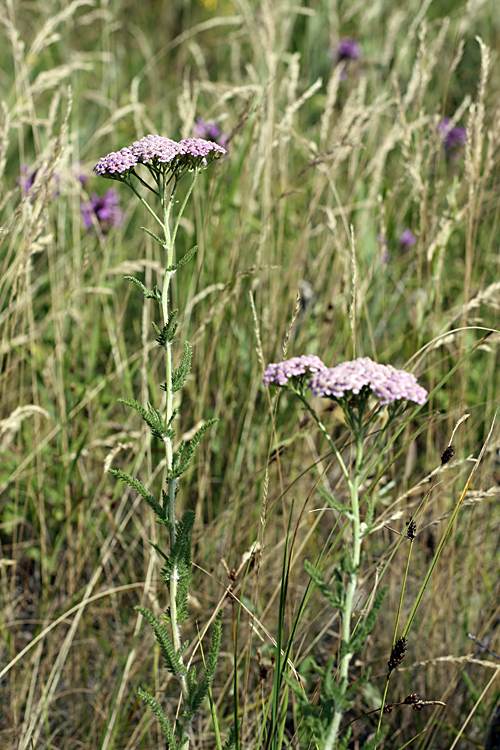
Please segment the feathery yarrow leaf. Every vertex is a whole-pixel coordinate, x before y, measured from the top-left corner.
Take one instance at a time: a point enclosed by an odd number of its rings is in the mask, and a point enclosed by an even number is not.
[[[323,579],[318,569],[307,560],[305,560],[304,565],[305,570],[313,582],[334,609],[342,609],[344,603],[342,596],[339,596],[339,592],[333,593],[329,587]]]
[[[318,491],[323,498],[328,503],[330,507],[340,513],[344,514],[349,520],[353,520],[353,516],[348,507],[347,507],[337,500],[321,486],[317,486]]]
[[[172,377],[172,390],[174,393],[180,390],[183,386],[191,370],[192,356],[192,347],[187,340],[184,345],[184,351],[179,365],[175,370]]]
[[[139,688],[138,693],[141,699],[148,705],[158,718],[161,727],[167,740],[167,745],[170,750],[179,750],[179,745],[173,729],[168,719],[159,703],[156,700],[150,693]]]
[[[165,248],[165,241],[163,240],[157,235],[146,227],[142,227],[140,228],[144,231],[154,239],[164,248]]]
[[[236,744],[236,737],[240,727],[240,722],[237,726],[233,725],[231,728],[227,739],[223,746],[223,750],[233,750]]]
[[[163,440],[163,439],[168,438],[172,439],[173,435],[172,431],[166,423],[160,411],[154,408],[151,403],[147,402],[147,410],[138,402],[132,399],[120,398],[119,402],[136,410],[149,427],[153,436]]]
[[[189,712],[190,716],[194,715],[199,709],[211,686],[217,665],[221,642],[222,628],[222,610],[220,610],[215,620],[208,657],[206,663],[204,675],[197,690],[190,696],[189,707]]]
[[[165,519],[166,512],[157,501],[154,497],[144,486],[138,479],[118,469],[110,469],[109,473],[115,476],[125,482],[142,496],[160,519]]]
[[[361,650],[364,646],[367,638],[375,625],[380,611],[383,605],[383,601],[388,589],[388,586],[383,586],[376,594],[371,608],[369,612],[362,622],[358,625],[353,635],[349,641],[345,646],[345,651],[349,653],[354,653]],[[341,645],[344,649],[344,644]]]
[[[164,327],[160,330],[158,326],[153,322],[153,326],[157,335],[157,341],[159,345],[164,347],[168,344],[172,344],[176,342],[175,335],[178,328],[178,322],[175,320],[178,313],[177,309],[171,310],[171,312],[168,320]]]
[[[216,423],[219,419],[208,419],[205,423],[195,434],[193,438],[187,443],[181,442],[178,450],[174,453],[171,470],[168,478],[169,480],[180,477],[188,467],[201,440],[206,431]]]
[[[181,520],[176,526],[176,535],[175,542],[170,552],[170,554],[161,572],[161,575],[170,592],[170,584],[171,576],[175,574],[177,581],[177,593],[176,597],[177,615],[177,620],[179,624],[185,621],[187,614],[187,602],[191,578],[191,535],[196,513],[192,511],[186,511]],[[168,621],[170,620],[170,607],[165,616]]]
[[[195,246],[188,251],[187,251],[181,259],[175,264],[166,268],[165,271],[167,273],[173,273],[183,266],[187,264],[191,260],[198,250],[198,246]]]
[[[166,663],[167,670],[179,678],[187,675],[187,670],[173,644],[168,630],[154,614],[152,611],[145,607],[137,606],[134,608],[147,619],[153,629],[157,641],[160,646],[161,651]]]
[[[129,280],[140,289],[146,299],[155,299],[155,301],[161,301],[158,298],[158,291],[156,286],[153,291],[148,290],[142,282],[136,278],[132,276],[124,276],[124,280]]]

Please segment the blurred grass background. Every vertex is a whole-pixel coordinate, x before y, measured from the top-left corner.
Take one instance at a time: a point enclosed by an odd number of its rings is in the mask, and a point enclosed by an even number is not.
[[[290,512],[298,528],[291,582],[290,616],[307,582],[301,561],[315,556],[334,525],[315,487],[318,482],[342,495],[340,478],[325,444],[288,395],[281,397],[276,415],[261,382],[263,364],[281,359],[284,340],[290,356],[315,352],[328,364],[363,355],[402,368],[407,362],[430,391],[470,347],[499,322],[500,8],[495,0],[468,2],[449,0],[350,2],[190,2],[30,2],[3,0],[1,13],[0,238],[1,393],[0,534],[0,746],[7,748],[82,748],[125,749],[163,747],[156,722],[136,698],[138,685],[162,691],[174,713],[177,692],[161,668],[152,635],[133,610],[133,605],[166,606],[148,540],[159,537],[147,507],[105,471],[111,465],[137,475],[158,494],[162,485],[162,454],[137,417],[116,402],[120,396],[158,402],[163,363],[150,326],[156,311],[123,276],[136,275],[149,287],[159,282],[164,260],[141,227],[148,219],[132,194],[117,185],[126,217],[118,228],[83,227],[80,205],[111,186],[91,173],[98,158],[152,132],[178,139],[193,135],[197,117],[217,123],[229,138],[229,155],[201,176],[183,221],[176,251],[199,244],[197,259],[175,276],[174,306],[180,308],[181,334],[194,344],[194,369],[182,394],[179,435],[210,416],[218,419],[178,497],[181,508],[196,508],[192,618],[184,627],[194,642],[230,583],[224,567],[239,569],[245,552],[258,537],[264,546],[244,587],[237,580],[234,590],[274,638],[285,534]],[[404,667],[392,676],[389,701],[402,700],[410,691],[448,704],[417,714],[405,707],[384,718],[392,727],[383,747],[399,748],[421,731],[414,748],[449,748],[471,713],[456,747],[482,747],[487,723],[500,694],[498,682],[486,687],[500,664],[466,637],[469,630],[495,651],[500,652],[499,544],[499,438],[497,429],[417,617]],[[499,395],[498,335],[494,334],[431,400],[413,428],[425,427],[376,488],[376,513],[382,524],[368,537],[362,587],[368,593],[397,536],[382,523],[403,532],[461,415],[470,414],[455,436],[456,458],[439,475],[411,563],[408,611],[462,487],[492,423]],[[370,642],[353,664],[352,679],[372,670],[356,714],[379,706],[405,560],[401,555],[391,564],[387,602]],[[255,747],[258,706],[271,688],[260,677],[260,661],[271,669],[272,641],[242,618],[239,661],[244,747]],[[311,654],[322,664],[338,647],[338,618],[316,594],[301,625],[292,659],[307,681]],[[224,651],[213,691],[224,731],[231,723],[232,609],[226,603]],[[467,145],[447,154],[437,125],[446,117],[467,130]],[[336,45],[348,36],[361,43],[362,57],[337,65]],[[196,725],[197,747],[214,747],[211,720],[202,712]],[[351,747],[361,747],[376,724],[372,716],[355,724]],[[28,196],[17,181],[23,167],[38,173]],[[342,440],[343,426],[328,410],[323,418]],[[417,244],[402,247],[400,236],[410,229]],[[289,740],[296,716],[291,705]],[[291,328],[299,293],[301,307]]]

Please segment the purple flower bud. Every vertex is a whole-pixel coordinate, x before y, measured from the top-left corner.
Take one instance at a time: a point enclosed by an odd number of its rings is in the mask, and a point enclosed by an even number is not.
[[[120,198],[116,191],[111,187],[103,196],[99,196],[95,193],[91,194],[89,202],[81,205],[81,211],[84,224],[87,229],[91,228],[94,220],[97,219],[103,232],[107,232],[109,228],[119,226],[123,220],[124,214],[119,206]]]
[[[381,406],[397,401],[406,400],[424,404],[427,397],[427,391],[419,385],[415,376],[403,370],[398,370],[390,365],[383,365],[375,363],[370,358],[366,357],[342,363],[333,368],[326,368],[315,373],[309,382],[309,386],[313,395],[321,397],[329,397],[337,400],[342,399],[347,395],[359,395],[363,389],[371,390],[374,395],[379,398]]]
[[[441,134],[442,141],[444,146],[446,155],[453,159],[457,157],[457,150],[464,146],[467,140],[467,132],[465,127],[450,127],[450,118],[445,118],[438,124],[437,129]]]
[[[21,173],[17,180],[17,181],[20,186],[24,196],[27,196],[33,186],[36,176],[38,172],[38,168],[31,171],[28,166],[25,165],[21,167]]]
[[[224,149],[227,149],[228,140],[228,136],[222,132],[220,126],[213,122],[206,122],[203,118],[198,117],[194,129],[196,137],[208,140],[215,142]]]
[[[400,247],[405,250],[412,246],[416,245],[417,239],[412,233],[410,229],[405,229],[400,237]]]
[[[355,60],[359,59],[361,57],[362,51],[361,45],[354,39],[350,37],[340,38],[338,43],[336,56],[337,62]]]
[[[267,366],[263,378],[263,382],[265,386],[273,385],[280,386],[286,386],[289,380],[308,374],[316,373],[327,368],[319,357],[315,355],[304,355],[286,360],[279,363],[272,363]]]

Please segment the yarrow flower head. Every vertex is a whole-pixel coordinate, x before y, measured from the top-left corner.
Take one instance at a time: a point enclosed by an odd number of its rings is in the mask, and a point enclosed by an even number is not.
[[[133,143],[132,146],[123,148],[118,152],[113,152],[101,158],[94,168],[94,172],[98,175],[113,179],[120,179],[130,173],[139,163],[155,168],[167,165],[174,172],[186,167],[191,170],[207,166],[209,162],[225,154],[226,150],[218,144],[201,138],[192,138],[177,142],[169,138],[150,134]]]
[[[147,164],[151,162],[157,164],[168,164],[174,160],[180,153],[177,142],[171,139],[162,136],[149,134],[138,141],[134,142],[130,150],[136,158],[138,163]]]
[[[99,196],[95,193],[91,194],[89,202],[81,205],[81,211],[84,224],[87,229],[91,228],[96,218],[99,223],[103,232],[107,232],[109,228],[119,226],[123,220],[124,214],[119,206],[120,198],[116,191],[111,187],[103,196]]]
[[[117,152],[111,152],[106,156],[101,158],[93,170],[98,175],[112,179],[128,172],[136,166],[138,159],[134,154],[130,148],[126,147]]]
[[[350,396],[357,396],[365,389],[372,392],[379,400],[381,405],[385,405],[402,400],[412,401],[418,404],[424,404],[427,397],[427,391],[419,385],[415,376],[403,370],[398,370],[390,365],[377,364],[368,357],[364,357],[352,361],[344,362],[332,368],[326,368],[315,373],[309,382],[309,386],[313,395],[321,397],[327,397],[340,400]]]
[[[273,385],[285,387],[292,379],[326,370],[326,366],[318,356],[314,355],[303,355],[286,360],[279,363],[272,363],[267,366],[263,378],[263,382],[265,386]]]

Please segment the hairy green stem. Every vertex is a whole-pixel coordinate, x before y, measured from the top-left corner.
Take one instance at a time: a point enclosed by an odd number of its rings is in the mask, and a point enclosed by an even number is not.
[[[363,451],[363,439],[359,431],[356,435],[357,452],[356,457],[356,465],[353,479],[348,481],[350,492],[350,509],[352,516],[352,531],[353,535],[349,577],[342,614],[342,653],[340,664],[339,682],[342,693],[345,695],[348,685],[348,672],[353,653],[350,646],[351,632],[351,620],[354,608],[354,599],[357,586],[361,554],[361,528],[359,506],[359,488],[362,471]],[[325,741],[324,750],[333,750],[336,744],[343,712],[342,706],[336,704],[333,718]]]
[[[174,243],[181,216],[187,202],[186,198],[177,217],[173,233],[171,232],[169,223],[178,181],[175,179],[170,196],[167,200],[167,181],[164,176],[159,182],[159,189],[163,214],[164,245],[166,252],[166,269],[163,282],[161,298],[161,306],[164,326],[168,325],[170,319],[169,304],[169,296],[171,280],[175,271],[171,270],[174,263]],[[166,437],[164,441],[165,447],[168,491],[167,517],[170,525],[170,549],[175,545],[176,535],[175,500],[177,491],[178,479],[170,477],[173,461],[173,447],[171,437]],[[173,565],[170,575],[170,619],[173,645],[176,651],[180,655],[182,645],[180,627],[178,622],[177,601],[177,592],[179,576],[178,567]],[[172,351],[172,341],[167,341],[165,347],[165,358],[166,378],[165,382],[166,402],[166,419],[169,427],[174,413],[174,396],[172,380],[173,376]],[[190,744],[192,731],[191,727],[192,721],[188,719],[185,725],[185,740],[182,746],[183,750],[188,750]],[[186,702],[188,698],[188,689],[187,678],[183,673],[178,675],[183,697]],[[194,186],[194,178],[188,193],[188,198]]]

